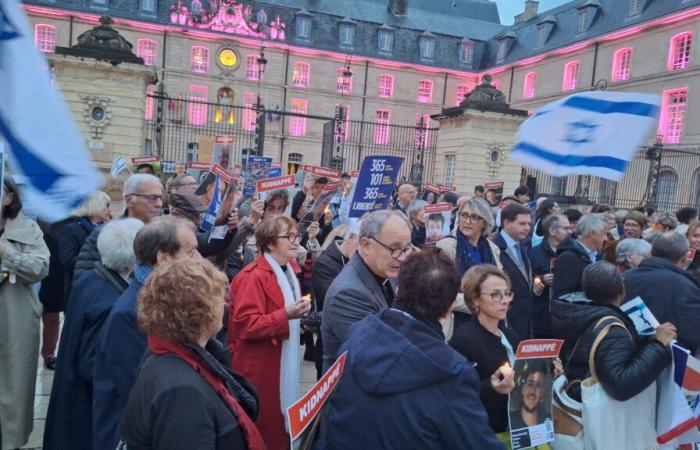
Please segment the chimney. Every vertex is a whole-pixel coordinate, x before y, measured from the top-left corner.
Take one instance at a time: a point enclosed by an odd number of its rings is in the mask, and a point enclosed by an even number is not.
[[[389,8],[392,13],[396,16],[406,16],[408,8],[408,0],[389,0]]]
[[[519,23],[526,22],[530,20],[538,15],[538,8],[539,2],[536,0],[525,0],[525,8],[523,13],[518,15],[514,17],[514,23]]]

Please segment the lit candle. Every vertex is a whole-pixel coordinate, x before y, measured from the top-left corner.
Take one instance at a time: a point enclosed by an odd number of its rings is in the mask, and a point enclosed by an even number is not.
[[[499,369],[501,373],[504,378],[512,375],[513,374],[513,370],[510,365],[508,361],[506,361],[501,365]]]

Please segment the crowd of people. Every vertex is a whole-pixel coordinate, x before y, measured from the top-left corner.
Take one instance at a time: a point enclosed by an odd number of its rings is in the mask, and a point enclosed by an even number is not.
[[[692,331],[700,321],[700,226],[697,209],[683,208],[674,214],[646,208],[615,210],[605,204],[563,211],[554,199],[536,198],[523,185],[493,208],[479,185],[471,196],[448,192],[418,201],[419,185],[399,184],[389,208],[371,212],[356,220],[347,220],[352,181],[344,173],[337,195],[319,216],[315,211],[329,179],[308,177],[293,197],[286,189],[270,192],[265,199],[238,198],[233,209],[219,213],[227,232],[217,238],[199,228],[206,209],[192,175],[180,174],[163,183],[155,175],[140,173],[128,177],[123,188],[124,213],[113,217],[109,195],[97,191],[65,221],[53,224],[34,223],[23,215],[20,193],[10,177],[5,177],[0,225],[0,432],[3,450],[22,447],[32,430],[34,394],[38,355],[55,374],[44,432],[44,449],[288,449],[290,442],[284,413],[300,397],[301,359],[315,362],[318,379],[344,351],[348,356],[342,378],[319,419],[316,449],[438,449],[510,449],[509,422],[530,425],[543,413],[543,374],[567,377],[570,397],[581,401],[580,383],[593,371],[608,396],[624,403],[648,392],[659,374],[671,364],[670,343],[675,340],[692,352],[700,351],[700,335]],[[534,338],[564,339],[560,360],[528,368],[517,412],[508,412],[508,397],[517,386],[512,368],[519,342]],[[639,295],[661,324],[652,336],[641,336],[620,306]],[[450,234],[432,242],[425,207],[433,202],[450,204]]]

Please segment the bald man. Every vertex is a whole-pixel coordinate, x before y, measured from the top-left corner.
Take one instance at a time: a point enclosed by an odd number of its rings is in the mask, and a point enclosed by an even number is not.
[[[405,183],[400,185],[397,192],[397,201],[395,205],[395,209],[400,211],[407,215],[407,210],[415,200],[418,192],[417,188],[413,185],[409,183]]]

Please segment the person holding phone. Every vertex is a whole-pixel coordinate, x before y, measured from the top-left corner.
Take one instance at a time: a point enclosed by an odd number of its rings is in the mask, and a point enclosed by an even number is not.
[[[289,443],[284,423],[284,411],[299,398],[300,362],[299,356],[301,327],[299,319],[309,312],[311,305],[310,299],[301,297],[301,290],[296,275],[300,270],[295,261],[301,238],[298,226],[290,217],[281,215],[264,220],[258,226],[255,233],[259,253],[257,259],[241,271],[234,279],[231,285],[231,312],[228,326],[233,369],[245,375],[258,391],[260,399],[260,411],[256,423],[269,450],[285,450]]]

